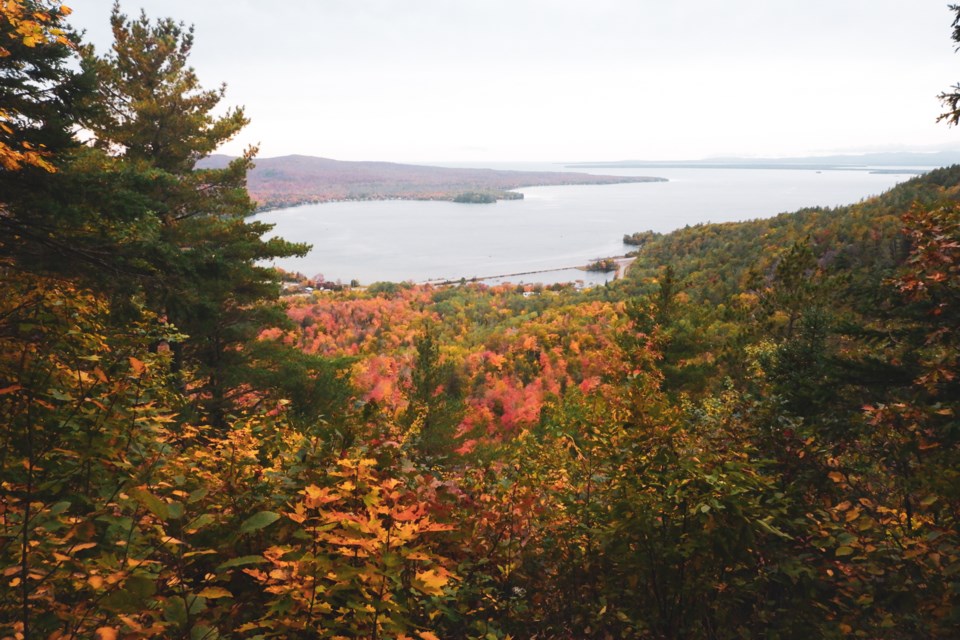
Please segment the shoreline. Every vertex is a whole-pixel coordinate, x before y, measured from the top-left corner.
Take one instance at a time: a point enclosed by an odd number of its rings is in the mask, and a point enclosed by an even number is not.
[[[512,273],[481,276],[476,276],[469,278],[464,277],[457,279],[441,278],[424,280],[416,283],[422,285],[447,286],[460,284],[462,282],[480,282],[493,279],[532,275],[561,271],[576,271],[587,272],[585,265],[576,266],[559,267]],[[636,256],[624,256],[609,257],[617,264],[617,268],[613,272],[613,280],[615,281],[623,278],[631,264],[636,260]],[[539,284],[531,282],[526,284]]]
[[[277,202],[254,189],[250,190],[252,199],[256,205],[253,215],[285,209],[290,209],[302,206],[349,202],[404,201],[421,202],[456,202],[455,198],[464,192],[464,189],[453,190],[367,194],[352,193],[342,194],[319,194],[304,195],[288,202]],[[489,190],[496,196],[496,201],[522,199],[510,197],[498,197],[505,193],[520,193],[521,189],[557,186],[603,186],[629,184],[658,183],[669,182],[669,178],[654,176],[616,176],[616,180],[572,182],[563,182],[521,185]]]

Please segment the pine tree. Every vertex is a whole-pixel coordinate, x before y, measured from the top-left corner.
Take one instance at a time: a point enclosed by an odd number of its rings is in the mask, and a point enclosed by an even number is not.
[[[84,61],[97,72],[102,115],[89,124],[97,147],[123,161],[123,178],[135,184],[144,230],[134,241],[150,275],[139,280],[149,306],[190,337],[175,348],[175,365],[185,387],[189,384],[215,424],[222,424],[232,404],[231,391],[244,381],[242,344],[256,336],[263,327],[284,320],[281,310],[272,304],[279,296],[279,273],[261,264],[268,259],[305,254],[308,245],[261,238],[272,226],[248,219],[255,207],[246,190],[246,177],[256,150],[251,148],[223,169],[196,169],[197,162],[231,139],[248,123],[242,108],[233,108],[220,118],[213,115],[226,89],[204,90],[187,62],[193,43],[193,30],[170,19],[149,20],[145,13],[131,21],[116,3],[110,16],[115,42],[110,53],[99,57],[91,47],[84,50]]]
[[[89,107],[92,88],[92,76],[76,65],[75,34],[64,21],[70,10],[55,1],[25,0],[8,0],[0,4],[0,195],[0,259],[63,261],[77,255],[71,243],[65,242],[56,230],[63,222],[56,211],[35,204],[47,190],[54,174],[69,158],[69,151],[77,146],[73,130]]]
[[[64,23],[64,19],[71,11],[57,2],[14,0],[0,3],[0,168],[7,172],[31,166],[53,171],[49,154],[72,142],[69,126],[76,110],[70,108],[76,96],[81,74],[68,68],[67,62],[73,55],[72,46],[75,36]]]

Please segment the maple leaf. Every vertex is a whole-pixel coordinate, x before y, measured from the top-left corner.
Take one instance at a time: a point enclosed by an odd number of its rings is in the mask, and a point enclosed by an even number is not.
[[[438,570],[431,569],[421,572],[417,572],[413,585],[419,590],[428,595],[435,595],[439,596],[444,595],[443,588],[449,581],[448,575],[442,569]]]

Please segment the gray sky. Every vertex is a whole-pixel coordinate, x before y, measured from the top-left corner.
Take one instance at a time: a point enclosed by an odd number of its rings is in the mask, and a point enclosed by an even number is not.
[[[129,15],[169,16],[196,26],[192,63],[205,86],[229,85],[225,105],[244,105],[253,123],[224,152],[259,143],[261,157],[298,153],[347,160],[429,161],[691,159],[722,155],[779,156],[886,150],[929,150],[960,147],[960,130],[934,122],[942,109],[936,95],[960,80],[960,55],[954,52],[946,0],[123,0],[122,9]],[[110,0],[65,0],[74,10],[72,20],[101,51],[108,47]]]

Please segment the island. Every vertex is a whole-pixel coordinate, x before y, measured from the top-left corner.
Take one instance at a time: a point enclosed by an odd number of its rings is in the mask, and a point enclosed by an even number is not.
[[[585,271],[600,272],[612,272],[617,270],[619,265],[615,259],[611,258],[605,258],[603,259],[599,259],[591,263],[585,267]]]
[[[453,201],[467,194],[478,194],[479,198],[468,202],[522,198],[523,194],[514,190],[522,187],[566,185],[594,185],[667,181],[658,177],[600,175],[569,171],[523,171],[431,166],[380,162],[343,161],[311,156],[292,155],[255,160],[255,166],[248,174],[248,190],[261,211],[303,204],[349,200],[375,200],[400,199]],[[197,163],[200,169],[224,168],[233,158],[225,155],[213,155]]]
[[[452,200],[457,203],[478,204],[489,204],[494,203],[498,200],[510,200],[523,199],[523,194],[518,192],[507,191],[495,193],[491,192],[479,192],[471,191],[457,194]]]

